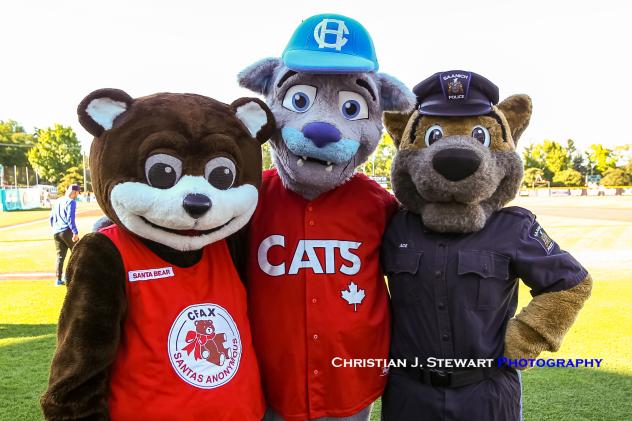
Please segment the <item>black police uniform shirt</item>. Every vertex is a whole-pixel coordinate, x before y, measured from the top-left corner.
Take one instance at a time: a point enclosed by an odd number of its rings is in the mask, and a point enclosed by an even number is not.
[[[420,215],[401,209],[392,220],[384,236],[382,247],[383,266],[388,277],[393,309],[393,322],[391,358],[419,359],[422,365],[427,357],[446,358],[496,358],[503,355],[506,324],[516,311],[518,294],[518,277],[530,288],[533,296],[544,293],[568,289],[580,283],[587,275],[586,270],[568,253],[564,251],[546,234],[530,211],[517,207],[508,207],[492,214],[482,230],[468,234],[447,234],[435,233],[424,227]]]

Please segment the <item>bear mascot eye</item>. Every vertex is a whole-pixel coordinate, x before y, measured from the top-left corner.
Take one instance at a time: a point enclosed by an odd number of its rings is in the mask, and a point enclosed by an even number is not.
[[[225,157],[218,157],[210,160],[205,167],[205,177],[212,186],[221,190],[227,190],[232,186],[236,178],[236,167],[233,161]]]
[[[303,113],[309,110],[313,104],[316,94],[317,89],[315,87],[308,85],[294,85],[287,90],[282,103],[283,107],[292,111],[300,113]]]
[[[148,183],[153,187],[163,189],[167,189],[174,186],[180,178],[182,173],[182,163],[179,159],[167,154],[156,154],[149,157],[145,162],[145,173]]]
[[[426,130],[425,137],[425,142],[427,146],[431,146],[434,143],[439,140],[443,137],[443,130],[441,126],[437,125],[433,125]]]
[[[488,129],[482,126],[478,125],[473,128],[471,135],[484,146],[489,148],[490,140],[490,134]]]

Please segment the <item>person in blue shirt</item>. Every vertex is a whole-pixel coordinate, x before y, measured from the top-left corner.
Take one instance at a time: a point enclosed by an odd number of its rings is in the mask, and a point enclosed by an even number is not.
[[[76,199],[80,191],[80,185],[73,184],[68,187],[65,195],[57,200],[51,209],[50,222],[54,235],[53,234],[56,250],[56,285],[64,285],[65,283],[62,277],[64,263],[68,249],[72,250],[74,243],[78,241],[78,232],[75,221],[76,205]]]

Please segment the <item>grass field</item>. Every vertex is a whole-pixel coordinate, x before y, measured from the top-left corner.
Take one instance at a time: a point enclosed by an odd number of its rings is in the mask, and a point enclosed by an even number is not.
[[[55,252],[52,234],[48,220],[50,210],[0,212],[0,250],[0,273],[13,272],[54,272]],[[96,203],[80,203],[77,208],[77,224],[80,235],[90,231],[93,223],[102,214]],[[25,224],[11,228],[15,224]]]
[[[3,227],[41,219],[45,219],[49,217],[50,209],[44,208],[39,208],[26,211],[20,211],[0,212],[0,228]]]
[[[533,210],[551,237],[580,259],[596,279],[593,294],[555,358],[604,358],[603,367],[598,369],[569,369],[535,368],[523,373],[524,420],[617,420],[632,419],[632,314],[630,307],[632,288],[632,198],[556,198],[548,199],[519,199],[515,203]],[[55,344],[55,325],[66,288],[54,288],[50,280],[0,281],[0,420],[24,420],[41,419],[37,400],[46,385],[48,368]],[[53,260],[52,242],[45,243],[50,235],[45,224],[36,223],[17,230],[0,230],[0,273],[20,269],[29,271],[50,271]],[[93,211],[80,216],[80,231],[86,233],[98,213]],[[527,289],[521,286],[519,308],[527,304],[530,297]],[[374,407],[372,419],[379,420],[379,404]],[[4,247],[8,244],[13,247],[7,254]],[[0,212],[0,227],[3,222]]]

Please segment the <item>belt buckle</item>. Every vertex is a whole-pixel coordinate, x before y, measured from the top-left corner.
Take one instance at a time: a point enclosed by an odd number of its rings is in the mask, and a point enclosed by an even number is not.
[[[444,387],[448,387],[451,385],[451,381],[452,371],[432,369],[430,369],[430,381],[433,386]]]

